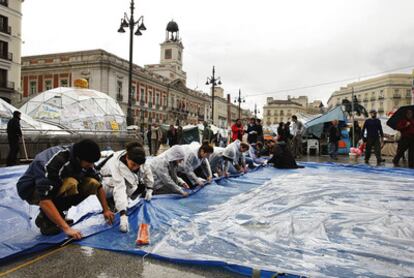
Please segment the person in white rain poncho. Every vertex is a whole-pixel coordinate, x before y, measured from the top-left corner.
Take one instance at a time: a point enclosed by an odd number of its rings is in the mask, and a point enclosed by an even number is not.
[[[188,197],[188,193],[183,188],[189,189],[188,184],[181,179],[181,178],[177,176],[177,169],[184,159],[185,155],[182,146],[176,145],[154,158],[150,161],[150,165],[154,178],[154,194],[166,194],[171,193],[180,194],[184,197]]]
[[[178,173],[181,178],[186,181],[191,188],[203,185],[206,181],[211,182],[212,178],[212,174],[208,158],[213,151],[213,147],[207,142],[204,142],[201,146],[199,142],[193,142],[188,145],[182,145],[185,154],[184,161],[178,168]]]
[[[213,153],[210,158],[211,169],[219,176],[223,176],[227,177],[230,174],[235,174],[248,171],[245,162],[244,153],[249,150],[249,145],[236,140],[225,148],[215,148]]]
[[[151,169],[146,163],[145,152],[141,144],[137,142],[127,144],[126,150],[115,152],[111,158],[107,161],[101,169],[100,172],[103,178],[102,183],[106,193],[107,197],[109,203],[114,203],[116,210],[120,212],[120,232],[127,232],[129,228],[127,213],[126,213],[128,205],[128,198],[135,199],[141,195],[145,196],[145,200],[150,201],[152,197],[153,187],[154,181]]]

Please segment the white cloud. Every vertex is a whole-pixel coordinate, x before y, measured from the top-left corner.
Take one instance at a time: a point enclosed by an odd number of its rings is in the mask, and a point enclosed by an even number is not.
[[[159,59],[159,44],[164,40],[166,24],[173,18],[178,24],[185,48],[184,55],[184,68],[188,73],[188,87],[207,90],[204,79],[211,74],[211,69],[214,64],[218,74],[222,77],[224,89],[235,96],[240,88],[244,94],[254,94],[292,88],[351,77],[414,64],[413,46],[414,18],[412,14],[414,2],[409,0],[335,0],[291,0],[287,1],[275,0],[228,0],[224,1],[156,0],[147,1],[137,0],[136,5],[136,15],[145,15],[146,30],[143,36],[134,38],[134,62],[141,65],[157,63]],[[116,33],[124,11],[129,14],[129,1],[89,0],[73,0],[69,1],[55,0],[31,0],[23,2],[23,55],[29,55],[101,48],[128,59],[128,35]],[[273,97],[306,94],[312,99],[321,99],[326,101],[334,90],[347,82],[326,86],[277,94]],[[266,96],[248,98],[248,107],[253,108],[255,102],[262,106]]]

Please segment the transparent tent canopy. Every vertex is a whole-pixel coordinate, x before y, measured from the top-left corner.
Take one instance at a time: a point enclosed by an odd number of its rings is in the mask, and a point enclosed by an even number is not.
[[[59,124],[71,129],[84,130],[126,130],[126,121],[124,113],[116,101],[108,95],[101,92],[89,89],[73,88],[60,87],[50,90],[44,92],[30,100],[26,104],[22,106],[20,110],[35,119],[51,121]]]

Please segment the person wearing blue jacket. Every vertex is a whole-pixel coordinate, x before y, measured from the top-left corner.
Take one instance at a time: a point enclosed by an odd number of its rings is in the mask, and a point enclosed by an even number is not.
[[[366,139],[365,162],[368,165],[371,154],[371,150],[374,146],[374,152],[376,156],[377,160],[378,167],[382,162],[381,155],[381,144],[383,140],[384,135],[380,119],[376,118],[377,114],[376,110],[372,109],[370,112],[371,118],[366,119],[361,133],[365,141]],[[366,132],[366,136],[364,136],[365,130]]]
[[[100,159],[100,150],[98,145],[93,140],[86,139],[69,146],[58,146],[47,149],[37,155],[26,171],[17,183],[17,190],[20,197],[32,205],[39,205],[40,211],[35,221],[36,226],[40,227],[40,232],[44,235],[53,235],[62,232],[75,239],[79,239],[83,236],[79,231],[70,227],[73,221],[66,219],[64,214],[70,207],[78,204],[91,195],[97,195],[103,209],[103,214],[106,220],[111,224],[113,220],[114,216],[107,205],[105,192],[101,185],[99,173],[94,169],[94,163]]]

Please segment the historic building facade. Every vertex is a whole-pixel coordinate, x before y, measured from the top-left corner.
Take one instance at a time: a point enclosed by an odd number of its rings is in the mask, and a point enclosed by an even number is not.
[[[137,65],[133,65],[132,92],[133,99],[132,106],[135,124],[146,126],[150,123],[176,124],[178,120],[181,125],[193,124],[210,119],[210,99],[207,94],[192,90],[186,87],[186,74],[182,70],[181,56],[183,48],[178,36],[178,29],[170,29],[176,22],[170,22],[167,27],[167,41],[161,44],[161,63],[157,65],[150,65],[143,68]],[[127,111],[128,97],[128,79],[129,65],[128,61],[100,49],[94,50],[22,57],[22,75],[23,95],[22,102],[33,96],[46,90],[58,87],[67,87],[72,86],[75,79],[86,79],[89,84],[89,88],[106,93],[118,101],[125,112]],[[170,59],[166,59],[165,52],[173,48]],[[180,49],[180,56],[176,53]],[[165,49],[166,45],[172,48]],[[180,65],[179,70],[176,65]]]
[[[277,100],[270,97],[267,98],[267,102],[263,108],[263,117],[264,125],[275,125],[280,122],[284,122],[291,121],[291,116],[297,114],[318,114],[320,110],[319,106],[320,106],[322,102],[318,100],[316,100],[310,103],[308,101],[308,96],[300,96],[296,98],[291,98],[289,95],[287,100]]]
[[[21,8],[23,0],[15,0],[11,1],[7,0],[0,0],[0,98],[10,103],[14,103],[20,100],[21,92],[20,84],[21,68],[21,45],[22,41],[21,36],[21,25],[22,17]]]
[[[333,107],[341,104],[344,99],[351,101],[352,97],[352,94],[357,98],[358,102],[364,106],[368,111],[372,109],[377,110],[380,116],[385,116],[390,113],[391,113],[401,106],[410,104],[412,100],[412,92],[413,76],[409,74],[396,73],[398,74],[389,74],[374,78],[368,79],[363,81],[351,83],[344,87],[342,87],[337,91],[332,94],[328,101],[328,107]]]

